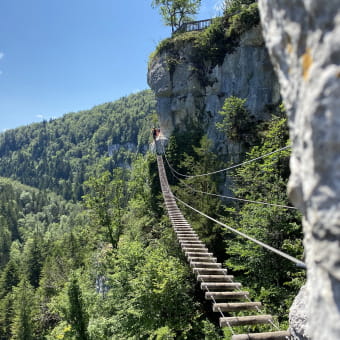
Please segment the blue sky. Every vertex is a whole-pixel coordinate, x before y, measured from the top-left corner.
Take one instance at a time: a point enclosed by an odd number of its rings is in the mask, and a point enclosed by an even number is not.
[[[61,116],[66,113],[87,109],[99,104],[117,99],[123,96],[148,88],[146,78],[148,57],[160,41],[170,35],[170,28],[163,25],[162,19],[157,10],[151,8],[151,0],[0,0],[0,131],[42,120]],[[201,12],[196,19],[203,19],[215,16],[215,6],[220,0],[202,0]]]

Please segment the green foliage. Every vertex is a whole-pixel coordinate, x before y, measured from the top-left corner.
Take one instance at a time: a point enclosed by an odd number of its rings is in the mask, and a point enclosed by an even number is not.
[[[87,330],[89,319],[88,321],[88,317],[83,300],[82,293],[77,281],[75,276],[71,281],[68,288],[68,292],[69,306],[66,315],[67,320],[72,327],[72,331],[74,331],[76,339],[83,340],[88,340],[89,338]]]
[[[153,97],[149,90],[120,100],[99,106],[90,111],[65,116],[61,119],[12,130],[0,135],[0,172],[36,186],[30,187],[8,178],[0,178],[0,336],[1,340],[20,339],[72,340],[153,339],[223,339],[222,333],[210,319],[199,294],[195,289],[195,280],[184,259],[164,211],[157,171],[155,155],[144,154],[150,135],[151,122],[155,121]],[[202,239],[221,260],[227,259],[228,265],[254,293],[285,321],[287,307],[303,279],[303,274],[284,260],[278,259],[230,234],[218,226],[181,207]],[[174,179],[174,191],[181,198],[218,219],[223,215],[227,223],[298,257],[302,253],[300,217],[295,211],[284,212],[276,208],[263,209],[256,205],[227,204],[216,197],[201,196],[200,190],[218,194],[227,178],[218,175],[191,179],[185,182]],[[284,193],[289,172],[288,163],[289,153],[285,151],[239,169],[232,178],[235,187],[228,188],[237,195],[246,198],[288,204]],[[224,166],[200,128],[185,133],[175,132],[169,142],[167,156],[174,167],[181,172],[190,174],[205,173]],[[252,158],[284,146],[288,137],[286,121],[277,118],[270,122],[262,124],[256,131],[256,139],[261,139],[261,146],[253,147],[247,157]],[[248,119],[243,100],[229,99],[229,122],[234,119],[238,137],[247,135],[247,129],[238,125],[237,117],[243,116],[243,123]],[[218,38],[218,27],[206,31],[208,45]],[[112,157],[106,157],[108,144],[112,146]],[[84,195],[84,204],[71,203]],[[127,146],[130,142],[137,147]],[[190,35],[193,40],[196,32]]]
[[[116,333],[119,332],[122,338],[126,338],[136,336],[150,335],[157,330],[167,324],[172,329],[182,330],[188,320],[188,314],[192,316],[191,304],[191,300],[188,294],[187,274],[187,269],[175,257],[169,256],[169,254],[160,243],[153,244],[145,248],[141,243],[137,242],[125,241],[121,245],[114,264],[114,273],[111,277],[113,288],[110,293],[113,305],[117,308],[119,323]]]
[[[155,99],[153,94],[149,89],[118,100],[97,106],[90,110],[68,114],[59,119],[26,126],[0,133],[0,176],[8,177],[37,188],[53,190],[68,200],[80,200],[84,193],[83,182],[88,179],[89,175],[115,168],[129,165],[137,152],[145,153],[149,143],[151,123],[154,119],[155,109]]]
[[[244,7],[248,6],[256,2],[256,0],[225,0],[224,7],[225,14],[232,14],[239,11]]]
[[[289,307],[303,280],[304,273],[289,261],[269,252],[260,246],[229,233],[226,243],[228,258],[227,262],[228,267],[235,271],[237,275],[274,314],[278,315],[280,321],[286,320]],[[229,225],[263,242],[288,253],[297,258],[301,258],[303,251],[302,240],[301,215],[295,210],[284,209],[251,203],[245,204],[232,204],[226,211],[225,221]],[[290,205],[285,193],[289,172],[289,150],[284,150],[257,161],[247,164],[237,169],[233,179],[235,184],[234,189],[235,196],[251,200],[286,205]],[[288,141],[288,131],[285,118],[274,117],[270,122],[265,125],[265,130],[261,131],[262,141],[261,146],[254,146],[247,155],[246,160],[255,158],[285,146]]]
[[[249,140],[249,137],[254,134],[253,128],[254,122],[249,111],[245,105],[247,99],[243,99],[233,96],[226,98],[226,99],[220,112],[218,113],[223,117],[223,121],[216,124],[217,129],[223,132],[227,137],[229,139],[233,141],[243,142]]]
[[[164,21],[165,25],[171,26],[173,32],[178,28],[185,22],[192,20],[192,16],[198,13],[199,7],[202,0],[152,0],[152,7],[159,7],[160,13]]]
[[[94,225],[105,230],[106,236],[105,240],[111,242],[112,247],[116,249],[119,237],[122,232],[122,223],[121,219],[122,215],[122,211],[126,204],[127,199],[126,194],[126,181],[125,183],[126,176],[121,168],[118,168],[114,170],[112,175],[107,171],[103,173],[100,177],[92,177],[84,183],[89,188],[89,193],[83,197],[85,206],[91,210]]]
[[[195,42],[194,45],[197,50],[197,55],[195,59],[195,63],[199,64],[201,59],[206,59],[211,61],[212,65],[221,64],[227,52],[228,47],[230,47],[227,41],[225,31],[225,19],[222,17],[218,18],[215,18],[210,26],[206,29],[200,33]]]
[[[34,290],[30,285],[27,280],[23,279],[19,284],[17,288],[14,289],[14,300],[13,309],[14,313],[12,325],[11,329],[12,335],[11,339],[16,340],[34,340],[34,317],[36,313],[36,307],[35,303]]]
[[[1,254],[4,260],[0,276],[0,333],[2,339],[41,339],[56,322],[56,316],[47,309],[48,300],[65,284],[72,266],[82,266],[88,250],[94,243],[87,239],[85,244],[81,233],[74,232],[81,225],[86,237],[92,234],[87,231],[81,208],[77,205],[65,202],[62,198],[52,193],[43,192],[8,179],[0,179],[0,196],[2,200],[1,210],[3,225],[7,227],[11,235],[10,243],[4,248]]]
[[[207,29],[200,31],[187,32],[174,34],[172,38],[166,39],[160,42],[155,51],[150,57],[149,65],[155,57],[160,54],[165,54],[168,62],[169,69],[171,70],[171,66],[175,65],[181,62],[178,51],[184,46],[191,45],[193,50],[191,56],[196,68],[197,72],[204,69],[205,63],[209,62],[211,67],[223,63],[224,58],[227,53],[232,53],[239,45],[241,35],[260,23],[259,14],[257,4],[250,0],[243,1],[234,1],[232,5],[226,8],[224,15],[221,17],[213,19],[212,23]]]
[[[174,188],[174,192],[182,199],[186,202],[195,202],[194,207],[201,211],[209,213],[210,216],[217,217],[222,211],[222,203],[220,199],[212,196],[203,195],[198,191],[205,192],[218,194],[218,187],[222,182],[223,178],[218,175],[213,176],[203,176],[179,181],[178,186]],[[206,136],[203,136],[198,147],[192,146],[193,151],[191,155],[185,153],[176,159],[182,160],[178,167],[172,163],[170,158],[170,164],[180,170],[180,172],[190,175],[206,173],[221,167],[222,163],[218,160],[216,155],[211,151],[212,143]],[[189,218],[193,227],[198,233],[203,242],[210,248],[214,250],[216,254],[220,259],[224,259],[224,249],[223,236],[224,232],[222,228],[203,217],[195,213],[191,210],[182,206],[181,209],[185,211],[185,215]]]
[[[228,27],[226,33],[229,38],[233,40],[237,40],[242,34],[260,23],[259,13],[258,10],[257,3],[250,4],[252,5],[241,7],[237,13],[229,16],[228,19]]]
[[[169,139],[167,148],[166,153],[167,153],[167,157],[170,163],[174,167],[180,172],[186,171],[185,167],[182,163],[184,155],[196,157],[196,153],[193,147],[200,145],[201,140],[203,136],[203,131],[199,128],[192,127],[189,131],[180,131],[176,128],[172,135]],[[169,175],[169,183],[177,183],[176,179]]]

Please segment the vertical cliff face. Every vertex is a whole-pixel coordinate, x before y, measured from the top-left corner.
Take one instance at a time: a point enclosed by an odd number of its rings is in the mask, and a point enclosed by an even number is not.
[[[151,61],[148,74],[148,83],[156,94],[157,102],[157,110],[162,131],[167,136],[171,135],[175,128],[184,131],[193,127],[201,127],[215,143],[222,153],[229,153],[237,146],[232,143],[225,143],[225,137],[220,135],[215,128],[215,124],[219,117],[218,113],[227,97],[234,95],[243,98],[247,98],[247,107],[258,120],[267,119],[268,113],[266,109],[268,105],[276,105],[280,101],[279,86],[265,46],[260,28],[256,27],[242,35],[239,46],[230,53],[226,54],[221,65],[213,65],[212,60],[206,59],[197,64],[196,50],[193,44],[189,42],[184,43],[173,50],[166,50],[156,55]]]
[[[275,1],[259,0],[261,18],[265,40],[279,78],[283,99],[288,110],[291,138],[293,142],[293,150],[291,160],[291,176],[289,184],[290,197],[304,214],[304,239],[308,276],[306,288],[297,300],[291,320],[299,339],[340,340],[340,164],[340,9],[338,0],[321,1],[317,0],[283,0]],[[307,328],[300,327],[299,319],[303,319],[306,314]]]

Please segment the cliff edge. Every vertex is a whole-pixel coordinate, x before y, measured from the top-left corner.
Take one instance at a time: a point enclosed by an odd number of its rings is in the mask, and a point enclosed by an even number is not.
[[[161,130],[165,136],[169,137],[175,129],[185,131],[197,127],[202,129],[219,149],[219,153],[229,153],[233,147],[232,143],[225,142],[225,136],[221,136],[215,128],[215,124],[220,118],[218,113],[227,97],[234,96],[247,99],[246,105],[256,120],[264,120],[269,117],[268,108],[277,105],[280,100],[279,85],[266,48],[259,25],[255,25],[239,36],[237,42],[225,41],[223,48],[214,47],[214,43],[209,41],[203,52],[197,37],[205,33],[199,32],[190,32],[185,39],[180,36],[169,39],[167,46],[159,49],[151,59],[148,72],[148,82],[151,88],[156,93],[157,109]],[[223,54],[217,55],[215,54],[222,49]]]

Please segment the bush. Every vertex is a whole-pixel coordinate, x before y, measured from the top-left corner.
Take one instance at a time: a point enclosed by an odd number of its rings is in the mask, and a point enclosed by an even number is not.
[[[244,140],[244,136],[251,133],[252,121],[249,110],[245,107],[246,99],[242,99],[234,96],[231,96],[226,99],[222,108],[219,113],[223,116],[223,121],[220,123],[216,123],[217,129],[225,133],[231,141],[232,140],[237,141]]]
[[[260,19],[259,14],[258,7],[256,3],[255,3],[243,8],[237,13],[233,15],[228,18],[228,28],[226,33],[228,37],[234,39],[238,39],[245,32],[260,23]]]

